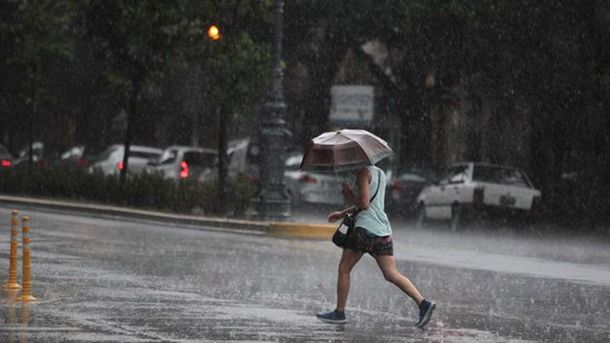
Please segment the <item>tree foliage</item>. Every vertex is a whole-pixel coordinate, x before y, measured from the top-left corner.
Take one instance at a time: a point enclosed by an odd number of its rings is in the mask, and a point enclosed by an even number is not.
[[[610,5],[602,0],[540,2],[534,1],[400,0],[293,0],[285,3],[284,28],[285,95],[288,106],[287,121],[298,145],[327,128],[330,93],[337,72],[348,51],[358,51],[363,43],[376,39],[388,48],[387,65],[393,78],[385,84],[390,99],[401,112],[404,151],[409,161],[443,165],[435,150],[433,138],[448,134],[436,129],[444,111],[461,110],[478,125],[463,156],[503,163],[516,163],[526,168],[551,202],[561,209],[563,193],[558,190],[568,174],[575,181],[574,192],[581,200],[579,213],[605,216],[599,208],[609,208],[605,176],[610,174],[610,118],[607,114],[610,95]],[[14,152],[32,139],[41,140],[57,151],[78,143],[101,148],[123,136],[138,144],[161,145],[186,144],[198,129],[201,144],[222,147],[228,137],[255,131],[260,122],[260,109],[269,80],[269,61],[272,38],[272,0],[224,1],[169,1],[87,0],[31,1],[17,0],[0,2],[0,122],[0,141]],[[531,140],[527,147],[513,147],[499,136],[510,127]],[[216,22],[224,33],[222,41],[211,43],[205,39],[205,29]],[[122,126],[121,112],[128,112],[129,134]]]
[[[54,79],[51,71],[57,64],[71,60],[73,56],[71,41],[71,23],[74,13],[74,4],[70,1],[59,2],[53,1],[12,1],[3,3],[0,9],[1,20],[0,29],[1,40],[3,48],[0,54],[2,61],[0,68],[3,78],[0,98],[4,108],[0,115],[3,121],[15,123],[13,126],[2,125],[2,134],[13,135],[12,128],[25,131],[28,144],[32,143],[33,136],[39,133],[43,128],[41,121],[50,121],[52,114],[47,108],[56,106],[61,100],[52,88]]]

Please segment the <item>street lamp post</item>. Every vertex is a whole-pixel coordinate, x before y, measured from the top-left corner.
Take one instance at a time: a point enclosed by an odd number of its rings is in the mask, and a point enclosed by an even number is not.
[[[262,127],[259,133],[262,160],[261,171],[261,188],[255,200],[257,217],[270,220],[285,219],[290,216],[290,197],[287,193],[284,181],[284,163],[287,141],[291,135],[287,129],[283,118],[286,110],[282,88],[283,74],[281,63],[281,53],[283,32],[283,14],[284,0],[276,0],[273,15],[274,32],[273,53],[271,72],[271,83],[265,99]]]

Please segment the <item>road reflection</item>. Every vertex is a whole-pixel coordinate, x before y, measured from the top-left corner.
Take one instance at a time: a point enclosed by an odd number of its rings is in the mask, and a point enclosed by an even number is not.
[[[16,301],[19,290],[10,290],[8,289],[3,291],[1,303],[6,307],[7,318],[4,324],[4,333],[0,332],[0,338],[6,334],[7,342],[12,343],[18,342],[23,343],[28,343],[28,330],[30,318],[30,313],[29,304],[26,302],[22,302]]]

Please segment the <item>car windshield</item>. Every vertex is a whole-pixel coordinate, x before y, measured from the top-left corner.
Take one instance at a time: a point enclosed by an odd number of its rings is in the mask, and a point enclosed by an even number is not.
[[[457,165],[459,166],[454,166],[448,169],[446,173],[445,172],[445,176],[442,180],[441,183],[459,183],[464,182],[467,178],[468,165]]]
[[[520,170],[516,169],[494,166],[475,166],[473,174],[473,180],[477,181],[501,184],[522,187],[530,187],[528,180]]]
[[[102,152],[100,154],[97,158],[96,160],[99,161],[103,161],[108,159],[116,149],[115,147],[110,147],[108,148]]]

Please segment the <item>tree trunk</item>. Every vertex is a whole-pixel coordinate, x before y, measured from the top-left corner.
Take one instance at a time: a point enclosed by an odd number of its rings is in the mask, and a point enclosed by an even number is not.
[[[221,109],[217,112],[219,115],[218,150],[218,155],[219,159],[218,166],[218,181],[217,185],[218,201],[216,208],[218,213],[225,214],[227,209],[228,185],[228,166],[229,162],[227,152],[227,145],[228,128],[231,122],[232,112],[230,108],[226,105],[222,105]]]
[[[29,177],[32,173],[32,170],[34,166],[33,155],[33,148],[34,136],[35,124],[38,119],[38,87],[37,83],[38,79],[38,71],[39,69],[37,64],[33,64],[32,76],[31,83],[31,88],[32,106],[28,122],[27,134],[28,142],[28,155],[27,172]]]

